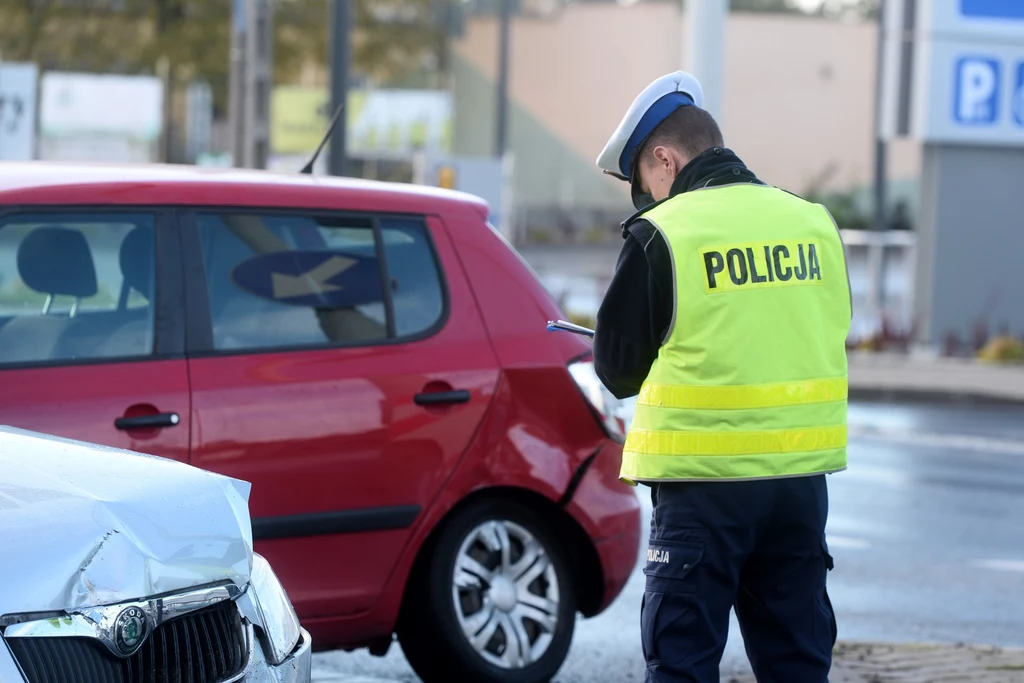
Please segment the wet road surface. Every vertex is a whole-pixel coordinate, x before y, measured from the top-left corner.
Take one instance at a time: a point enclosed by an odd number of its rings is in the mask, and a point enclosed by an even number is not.
[[[1024,407],[874,404],[850,404],[849,470],[829,477],[831,509],[827,537],[836,566],[829,579],[829,592],[838,616],[839,639],[858,641],[980,643],[1024,647]],[[578,621],[573,647],[556,683],[620,683],[644,680],[639,640],[639,607],[644,584],[640,563],[620,598],[601,617]],[[417,681],[396,644],[385,658],[374,658],[363,652],[317,654],[314,665],[314,680],[341,683],[384,683]],[[747,670],[742,641],[734,621],[722,670]],[[649,515],[650,498],[642,486],[637,492]]]

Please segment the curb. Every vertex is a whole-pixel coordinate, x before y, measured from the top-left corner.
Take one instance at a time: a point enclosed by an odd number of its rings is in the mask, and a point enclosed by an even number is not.
[[[849,397],[864,400],[886,402],[910,401],[914,402],[992,405],[1024,405],[1024,365],[1012,364],[1004,365],[961,359],[934,358],[911,355],[848,353]]]
[[[911,403],[994,406],[1024,406],[1024,396],[1007,396],[999,394],[949,388],[930,389],[856,386],[850,385],[848,395],[850,400],[883,403]]]
[[[891,642],[849,639],[841,639],[836,642],[834,652],[849,652],[854,650],[875,649],[900,649],[910,651],[968,651],[989,654],[1024,657],[1024,646],[1001,646],[978,642],[909,641]]]
[[[928,643],[889,643],[841,641],[834,646],[832,667],[829,677],[835,683],[933,683],[938,680],[947,683],[1024,683],[1024,649],[960,643],[954,644]],[[748,671],[723,676],[723,681],[730,683],[754,683],[753,675]]]

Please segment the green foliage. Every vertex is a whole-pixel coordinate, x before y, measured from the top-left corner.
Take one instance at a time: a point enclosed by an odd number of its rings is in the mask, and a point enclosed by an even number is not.
[[[20,279],[15,279],[8,288],[0,289],[0,305],[42,309],[46,299],[46,295],[35,291],[27,287]]]
[[[554,235],[550,229],[540,227],[530,229],[528,236],[528,242],[535,244],[551,244],[555,242]]]
[[[214,86],[216,103],[223,109],[226,100],[228,69],[230,0],[123,0],[119,9],[112,9],[109,2],[63,2],[59,0],[0,0],[0,49],[5,60],[37,62],[43,69],[70,70],[99,73],[154,74],[161,58],[166,58],[174,76],[183,81],[197,76],[207,80]]]
[[[880,0],[821,0],[818,8],[811,11],[802,10],[794,0],[730,0],[730,10],[737,11],[804,13],[815,15],[833,16],[840,15],[844,13],[868,17],[876,16],[880,5]]]
[[[730,10],[735,11],[779,12],[795,13],[800,11],[791,1],[783,0],[730,0]]]
[[[576,312],[569,311],[565,314],[569,317],[569,322],[591,329],[595,329],[596,323],[596,318],[593,316]]]
[[[231,10],[231,0],[0,0],[0,56],[7,61],[33,61],[45,68],[99,73],[154,74],[162,57],[167,59],[172,80],[179,85],[196,78],[210,82],[218,115],[226,111],[228,93]],[[449,62],[449,28],[463,3],[457,0],[275,0],[274,70],[276,83],[295,82],[304,64],[326,64],[329,57],[330,5],[335,2],[353,1],[355,29],[352,41],[352,64],[354,73],[371,79],[380,86],[440,87]],[[797,12],[793,0],[731,0],[731,8],[738,11]],[[831,7],[869,15],[877,8],[878,0],[823,0],[823,13]]]
[[[215,106],[219,114],[226,112],[229,82],[232,0],[123,0],[116,4],[103,0],[68,2],[61,0],[0,0],[0,53],[5,61],[34,61],[45,69],[101,73],[156,74],[161,58],[166,58],[175,84],[182,84],[196,78],[209,82],[213,90]],[[383,86],[405,79],[412,73],[435,70],[445,59],[446,40],[442,26],[434,21],[440,3],[451,3],[455,0],[355,0],[352,65],[354,73],[367,76]],[[276,83],[296,82],[301,68],[308,63],[326,65],[329,58],[330,3],[342,0],[275,0],[273,57]]]
[[[857,201],[856,193],[850,192],[837,192],[825,193],[812,191],[802,196],[807,200],[824,205],[832,215],[840,229],[868,230],[872,228],[873,220],[873,215]]]
[[[419,81],[428,73],[434,74],[447,69],[448,53],[448,38],[445,25],[439,20],[446,8],[456,5],[457,0],[356,0],[355,17],[359,31],[353,43],[353,62],[361,72],[380,84]],[[434,86],[438,83],[425,83],[421,85]]]
[[[28,287],[19,277],[13,280],[8,287],[0,289],[0,306],[21,309],[33,313],[42,311],[47,295],[36,291]],[[115,308],[118,300],[104,287],[100,286],[95,296],[80,300],[80,308],[84,310],[90,309],[111,310]],[[56,296],[52,304],[54,311],[65,310],[72,305],[74,298],[69,296]],[[133,296],[129,298],[129,307],[133,307],[141,301],[144,305],[145,299],[133,292]]]
[[[1007,335],[1000,335],[990,340],[978,353],[978,358],[983,361],[997,363],[1017,363],[1024,362],[1024,342]]]

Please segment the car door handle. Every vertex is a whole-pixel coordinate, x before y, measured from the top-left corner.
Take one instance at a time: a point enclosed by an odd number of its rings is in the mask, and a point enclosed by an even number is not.
[[[468,390],[450,390],[452,391],[429,392],[425,392],[415,395],[414,400],[417,405],[461,404],[469,402],[471,395]]]
[[[115,427],[120,430],[170,427],[178,425],[180,421],[180,416],[176,413],[161,413],[157,414],[130,417],[121,417],[114,420]]]

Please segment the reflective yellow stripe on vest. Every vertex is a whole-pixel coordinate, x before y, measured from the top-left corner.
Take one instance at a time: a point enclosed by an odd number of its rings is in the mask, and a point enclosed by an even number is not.
[[[779,453],[795,453],[842,448],[847,444],[847,429],[845,425],[840,426],[753,432],[701,432],[697,433],[642,430],[630,430],[625,448],[633,453],[666,456],[683,453],[694,456],[703,455],[722,456]]]
[[[847,378],[828,379],[778,383],[752,386],[682,386],[654,383],[644,384],[637,400],[638,405],[685,409],[744,409],[798,405],[846,400],[848,392]]]

